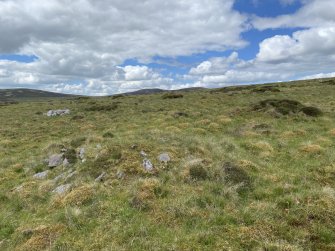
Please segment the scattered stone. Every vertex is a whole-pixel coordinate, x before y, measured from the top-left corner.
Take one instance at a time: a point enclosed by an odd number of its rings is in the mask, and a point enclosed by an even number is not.
[[[138,145],[137,144],[133,144],[131,147],[132,150],[134,150],[138,148]]]
[[[158,156],[158,160],[161,162],[164,162],[166,165],[170,160],[171,162],[171,159],[168,153],[163,153]]]
[[[146,169],[144,170],[151,172],[149,171],[153,171],[154,168],[153,165],[149,159],[144,159],[143,162],[143,167]]]
[[[58,194],[58,195],[62,195],[69,191],[71,187],[71,184],[64,184],[66,185],[61,185],[55,188],[52,192]]]
[[[118,170],[116,174],[116,177],[119,179],[123,179],[125,177],[125,173],[122,171]]]
[[[57,183],[58,181],[65,177],[65,173],[63,173],[59,175],[53,179],[53,182]]]
[[[85,162],[86,161],[85,156],[85,148],[81,148],[79,152],[79,158],[83,161],[81,162]]]
[[[63,163],[63,154],[55,154],[51,156],[50,156],[48,160],[48,167],[53,168],[59,166]]]
[[[48,170],[43,172],[37,173],[34,175],[33,174],[33,178],[38,179],[46,179],[48,175],[49,171]]]
[[[65,179],[66,181],[73,177],[77,172],[75,171],[71,172]]]
[[[63,165],[64,167],[68,167],[70,164],[67,158],[66,157],[63,161]]]
[[[141,156],[143,157],[147,157],[148,155],[142,150],[140,153]]]
[[[95,180],[95,182],[103,182],[105,179],[107,175],[106,171],[105,173],[104,171],[102,174],[98,176]]]
[[[62,110],[49,110],[46,115],[49,117],[57,116],[61,116],[65,115],[70,114],[70,110],[69,109],[66,109]]]

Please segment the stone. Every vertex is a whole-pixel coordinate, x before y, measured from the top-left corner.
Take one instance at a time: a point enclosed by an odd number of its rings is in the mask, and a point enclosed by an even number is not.
[[[60,110],[49,110],[46,114],[48,117],[61,116],[65,115],[70,114],[70,110],[68,109],[63,109],[65,110],[58,109]]]
[[[55,154],[51,156],[50,156],[48,160],[48,167],[52,168],[55,167],[62,165],[63,161],[63,154]]]
[[[49,171],[48,170],[43,172],[37,173],[34,175],[33,174],[33,178],[38,179],[46,179],[48,175]]]
[[[83,161],[81,162],[85,162],[86,161],[85,156],[85,148],[81,148],[79,151],[79,158]]]
[[[105,179],[107,175],[107,174],[108,173],[104,172],[98,176],[95,180],[95,182],[103,182]]]
[[[147,154],[142,150],[140,153],[141,156],[143,157],[147,157]]]
[[[62,195],[68,192],[71,188],[71,184],[63,184],[65,185],[61,185],[55,188],[52,192],[59,195]]]
[[[63,161],[63,165],[64,167],[68,167],[70,164],[67,158],[66,157]]]
[[[171,162],[171,159],[168,153],[163,153],[158,156],[158,160],[161,162],[164,162],[165,164],[169,162],[170,160]]]
[[[122,171],[118,170],[116,174],[116,177],[119,179],[123,179],[125,177],[125,173]]]
[[[153,171],[154,168],[153,165],[149,159],[144,159],[143,162],[143,166],[145,170],[151,172],[149,171]]]

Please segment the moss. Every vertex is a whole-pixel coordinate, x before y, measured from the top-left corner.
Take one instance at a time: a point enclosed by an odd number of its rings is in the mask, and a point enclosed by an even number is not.
[[[305,115],[313,117],[318,117],[323,115],[323,113],[319,108],[315,107],[305,107],[301,108],[301,110]]]
[[[191,166],[189,170],[190,177],[194,180],[204,180],[209,178],[209,175],[207,171],[203,166],[199,165],[194,165],[196,166]]]

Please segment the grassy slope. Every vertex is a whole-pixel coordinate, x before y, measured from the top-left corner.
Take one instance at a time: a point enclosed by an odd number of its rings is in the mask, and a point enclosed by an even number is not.
[[[45,98],[53,98],[70,97],[74,95],[72,95],[49,92],[45,91],[30,89],[0,89],[0,103],[1,101],[12,100],[33,100]]]
[[[162,99],[161,95],[131,96],[114,99],[110,98],[61,100],[17,104],[0,107],[0,250],[102,250],[334,250],[335,224],[335,84],[306,81],[293,84],[278,84],[281,92],[254,93],[249,90],[226,92],[197,91],[188,93],[178,99]],[[47,155],[57,151],[57,144],[75,147],[85,147],[88,161],[69,167],[78,172],[73,177],[54,184],[51,179],[68,170],[61,167],[52,169],[48,180],[39,181],[32,178],[33,173],[47,169],[43,162]],[[301,114],[275,117],[271,113],[251,111],[252,105],[267,98],[281,98],[298,100],[304,104],[316,106],[324,111],[324,117],[312,118]],[[227,162],[233,163],[246,173],[251,181],[242,191],[239,184],[230,183],[222,165]],[[159,172],[153,174],[145,173],[141,165],[140,149],[146,151]],[[60,108],[69,108],[73,113],[69,116],[49,118],[37,112]],[[64,197],[57,197],[50,192],[61,183],[72,183],[72,191]],[[195,165],[205,168],[207,176],[206,180],[192,180],[188,171]],[[86,108],[106,106],[114,102],[120,102],[116,111],[86,111]],[[156,155],[166,151],[172,156],[172,162],[165,166],[157,162]],[[94,179],[104,170],[110,175],[104,183],[95,183]],[[186,112],[188,117],[174,117],[174,112]],[[127,174],[124,179],[117,179],[117,170]],[[135,144],[139,145],[137,149],[130,148]],[[21,191],[13,189],[22,185]]]

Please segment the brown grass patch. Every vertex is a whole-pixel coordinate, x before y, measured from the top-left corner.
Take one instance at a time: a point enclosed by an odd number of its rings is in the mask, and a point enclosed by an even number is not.
[[[46,226],[42,225],[34,229],[28,231],[32,232],[32,236],[21,246],[16,250],[18,250],[22,251],[43,250],[50,250],[52,244],[64,230],[65,226],[61,224],[57,224],[59,225],[51,226]]]
[[[330,135],[335,136],[335,128],[331,130],[330,131]]]
[[[93,186],[82,186],[73,190],[63,198],[62,199],[61,203],[63,204],[61,205],[70,205],[75,206],[73,205],[80,206],[84,204],[87,203],[93,199],[95,194],[95,190],[94,190]]]
[[[323,150],[323,149],[320,145],[314,144],[307,144],[302,146],[298,149],[302,152],[312,154],[320,154]]]

